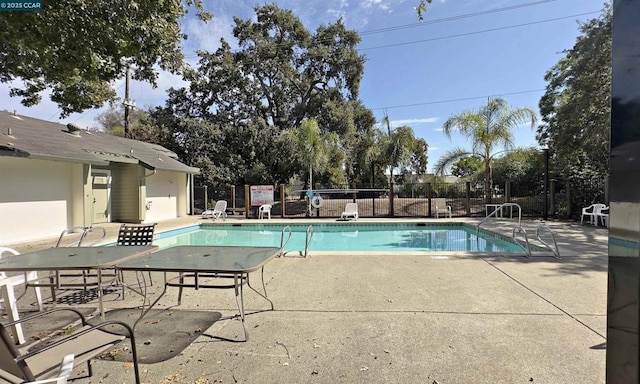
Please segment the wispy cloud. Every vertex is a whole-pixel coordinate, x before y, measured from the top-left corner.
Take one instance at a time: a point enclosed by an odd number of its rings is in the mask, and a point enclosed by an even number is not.
[[[410,119],[406,119],[394,120],[390,121],[391,126],[395,127],[400,126],[407,125],[422,124],[433,123],[439,120],[438,119],[437,117],[429,117],[427,118]]]
[[[314,2],[306,0],[281,0],[277,2],[281,8],[290,9],[301,19],[308,29],[315,30],[318,25],[332,23],[341,17],[348,28],[358,30],[366,28],[370,23],[372,15],[381,13],[390,13],[394,12],[394,8],[401,6],[409,7],[402,1],[396,0],[392,1],[388,0],[363,0],[359,1],[337,0],[325,0],[321,2]]]
[[[189,56],[196,50],[200,50],[212,52],[220,47],[220,39],[224,38],[233,48],[237,47],[237,42],[233,34],[233,29],[235,24],[231,15],[225,14],[215,15],[213,20],[205,23],[195,17],[188,18],[183,24],[183,30],[189,36],[185,44],[185,55]]]

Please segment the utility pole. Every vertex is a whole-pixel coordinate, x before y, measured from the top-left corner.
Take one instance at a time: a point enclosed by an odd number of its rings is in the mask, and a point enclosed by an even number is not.
[[[129,99],[130,93],[129,95],[130,75],[129,66],[127,66],[126,71],[125,94],[125,98],[123,103],[124,107],[124,138],[130,138],[129,127],[129,111],[135,109],[135,103]]]
[[[129,87],[130,77],[129,68],[127,65],[126,72],[125,92],[124,109],[124,136],[126,139],[129,135],[129,128],[128,124],[129,116]]]

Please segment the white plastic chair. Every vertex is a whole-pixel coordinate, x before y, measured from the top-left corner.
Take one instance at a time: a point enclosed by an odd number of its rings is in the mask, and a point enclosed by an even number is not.
[[[599,216],[601,210],[606,208],[605,204],[596,203],[584,208],[582,208],[581,217],[581,224],[583,224],[584,217],[588,215],[590,223],[597,226],[598,220],[598,214]]]
[[[63,357],[57,377],[46,379],[34,381],[27,382],[24,384],[67,384],[67,380],[72,374],[74,363],[74,354],[70,354]]]
[[[271,211],[272,205],[268,204],[263,204],[265,205],[261,205],[258,210],[258,218],[260,219],[264,219],[265,214],[267,215],[268,219],[271,219]]]
[[[601,221],[602,225],[608,228],[609,226],[609,215],[610,207],[606,206],[601,209],[600,209],[596,215],[596,225],[598,225],[598,222]]]
[[[357,203],[347,203],[344,211],[341,215],[341,219],[345,220],[352,217],[353,218],[357,221],[359,217],[358,211],[358,207]]]
[[[0,289],[4,306],[8,316],[9,321],[12,322],[19,320],[19,313],[14,288],[17,286],[25,284],[30,281],[35,281],[39,279],[36,271],[30,271],[22,274],[11,276],[7,276],[5,272],[0,272]],[[21,324],[14,324],[12,330],[15,341],[19,344],[26,343],[22,329]],[[42,311],[43,307],[42,295],[39,287],[34,287],[39,310]],[[4,247],[0,247],[0,257],[5,253],[9,253],[15,255],[21,254],[12,248]]]
[[[213,210],[207,210],[202,213],[202,218],[210,217],[214,219],[214,220],[220,217],[226,218],[227,217],[226,210],[227,206],[227,202],[224,200],[220,200],[216,202],[216,203]]]
[[[431,199],[432,211],[433,211],[435,207],[435,217],[438,219],[441,213],[446,217],[448,215],[449,218],[452,218],[452,208],[451,206],[446,204],[446,200],[443,198],[433,198]]]

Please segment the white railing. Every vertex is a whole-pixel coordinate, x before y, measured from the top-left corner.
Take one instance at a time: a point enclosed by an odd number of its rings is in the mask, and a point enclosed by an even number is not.
[[[525,229],[521,227],[514,227],[512,231],[512,235],[513,241],[525,250],[527,257],[531,257],[531,251],[527,233]],[[523,243],[516,237],[517,234],[521,234],[523,235],[525,240],[523,245]]]
[[[292,231],[291,227],[288,225],[282,229],[281,235],[280,250],[280,257],[284,256],[285,251],[284,250],[290,241],[292,237]],[[285,241],[285,232],[288,232],[288,236]]]
[[[560,259],[560,254],[555,237],[555,236],[551,229],[547,226],[543,225],[539,225],[536,229],[536,236],[538,240],[539,241],[547,248],[553,253],[553,257],[557,259]],[[553,247],[552,247],[542,239],[540,234],[541,230],[548,232],[551,236],[552,241],[553,243]]]
[[[501,212],[502,208],[506,207],[510,207],[512,210],[514,206],[518,208],[518,227],[521,228],[522,209],[519,204],[515,203],[505,203],[498,206],[497,206],[495,210],[489,214],[478,223],[476,227],[476,235],[477,237],[479,233],[479,229],[482,223],[491,217],[497,217],[498,212]]]
[[[312,224],[307,227],[306,234],[304,256],[306,259],[309,255],[309,250],[313,237],[314,233]]]

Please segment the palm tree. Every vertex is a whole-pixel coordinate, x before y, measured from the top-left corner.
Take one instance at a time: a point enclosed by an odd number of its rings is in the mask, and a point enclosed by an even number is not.
[[[304,121],[296,132],[295,143],[295,154],[301,162],[309,167],[308,180],[310,188],[313,188],[313,169],[319,172],[326,162],[326,153],[324,150],[324,139],[317,122],[313,119],[309,119]]]
[[[395,168],[410,166],[412,162],[413,157],[419,155],[417,151],[426,151],[426,142],[416,138],[412,128],[407,126],[401,126],[392,131],[388,116],[384,116],[384,121],[387,127],[387,134],[382,133],[379,138],[381,160],[385,163],[389,169],[391,182],[394,178],[393,172]]]
[[[506,101],[500,98],[489,98],[486,105],[477,110],[466,110],[456,115],[452,116],[443,124],[443,132],[451,139],[452,132],[456,130],[471,140],[472,144],[472,150],[468,151],[460,148],[456,148],[446,153],[434,167],[436,174],[443,175],[445,170],[456,161],[463,157],[471,155],[480,157],[484,164],[485,189],[486,199],[490,197],[490,191],[493,186],[492,171],[492,161],[493,157],[505,151],[493,152],[502,146],[506,151],[512,149],[514,136],[512,130],[520,125],[530,123],[533,129],[537,120],[536,114],[532,109],[525,107],[510,109]]]

